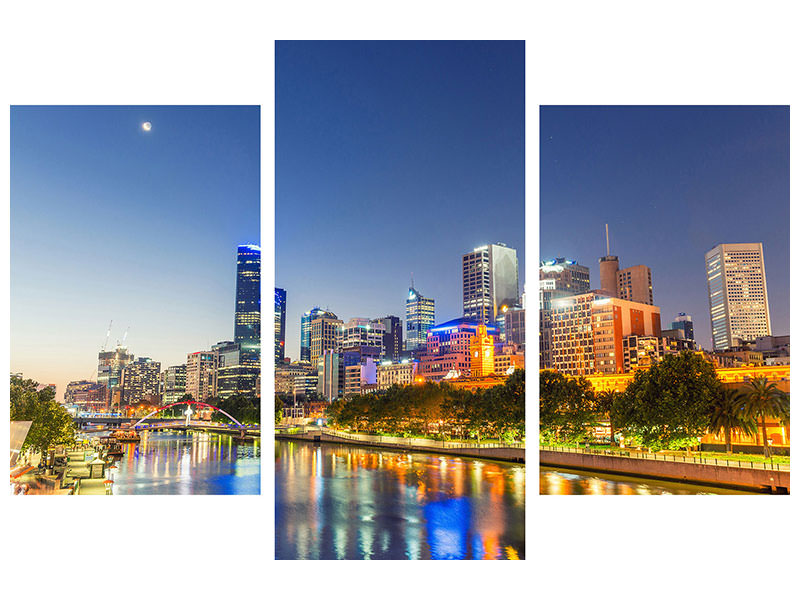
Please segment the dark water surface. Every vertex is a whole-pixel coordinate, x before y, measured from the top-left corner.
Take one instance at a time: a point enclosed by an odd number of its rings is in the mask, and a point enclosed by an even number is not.
[[[280,559],[521,559],[525,557],[524,523],[525,467],[520,465],[422,453],[407,453],[354,446],[277,440],[275,444],[276,557]]]
[[[629,477],[610,474],[578,471],[540,466],[540,494],[545,495],[713,495],[748,494],[749,492],[706,486],[671,482],[653,479]]]
[[[114,482],[112,489],[114,495],[141,494],[260,494],[260,443],[256,441],[237,442],[229,435],[201,432],[144,432],[139,444],[125,444],[126,453],[114,464],[118,467],[109,471],[110,477]]]

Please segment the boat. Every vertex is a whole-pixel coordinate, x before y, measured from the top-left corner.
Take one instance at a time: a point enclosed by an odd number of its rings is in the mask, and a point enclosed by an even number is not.
[[[138,433],[134,431],[128,430],[115,430],[109,435],[118,441],[124,443],[131,442],[137,442],[141,439]]]

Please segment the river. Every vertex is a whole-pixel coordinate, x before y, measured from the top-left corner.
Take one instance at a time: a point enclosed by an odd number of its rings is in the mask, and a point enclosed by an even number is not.
[[[125,453],[107,473],[114,482],[112,489],[114,495],[144,494],[148,495],[165,494],[196,494],[216,495],[239,494],[260,494],[260,442],[251,440],[239,442],[229,435],[203,432],[163,432],[143,432],[138,444],[124,444]]]
[[[680,483],[651,479],[592,472],[574,471],[560,467],[556,468],[540,466],[540,494],[545,495],[716,495],[747,494],[750,492],[708,486]]]
[[[276,559],[523,559],[525,555],[525,469],[523,465],[421,453],[406,453],[341,444],[314,444],[309,442],[278,440],[275,446]]]

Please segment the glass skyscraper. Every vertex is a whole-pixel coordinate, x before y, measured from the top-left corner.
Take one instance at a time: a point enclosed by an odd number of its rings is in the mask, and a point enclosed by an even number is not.
[[[300,347],[300,361],[311,361],[311,324],[314,319],[324,316],[333,319],[339,318],[334,314],[318,307],[314,307],[309,311],[304,313],[301,318]]]
[[[260,267],[261,251],[259,246],[246,244],[238,246],[236,293],[236,305],[234,338],[235,342],[260,345]]]
[[[275,290],[274,322],[275,330],[275,363],[278,364],[284,362],[285,352],[285,331],[286,309],[286,290],[276,287]]]
[[[420,347],[424,347],[426,343],[428,330],[434,326],[435,312],[435,303],[433,299],[424,297],[414,288],[410,286],[408,296],[406,300],[406,350],[414,350]]]
[[[494,323],[502,311],[503,306],[510,307],[518,304],[519,298],[518,260],[516,250],[501,243],[497,243],[479,247],[462,256],[463,300],[463,315],[467,318]]]

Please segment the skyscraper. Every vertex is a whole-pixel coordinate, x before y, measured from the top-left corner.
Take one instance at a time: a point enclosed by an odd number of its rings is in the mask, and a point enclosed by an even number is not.
[[[179,401],[186,392],[186,364],[168,367],[163,373],[162,404],[170,404]]]
[[[213,395],[214,377],[214,361],[215,357],[213,352],[203,351],[188,354],[186,366],[186,393],[191,395],[194,400],[199,401],[205,401]]]
[[[122,403],[126,405],[131,405],[146,401],[152,403],[158,402],[159,396],[161,363],[146,357],[140,357],[123,368],[121,377]]]
[[[325,316],[332,319],[337,319],[336,315],[330,312],[323,310],[319,307],[315,307],[304,313],[301,317],[300,346],[300,361],[311,361],[311,324],[314,319],[321,316]]]
[[[238,246],[237,263],[236,299],[234,341],[260,345],[260,265],[261,251],[259,246],[246,244]]]
[[[399,317],[390,315],[385,317],[373,320],[374,323],[382,323],[385,329],[384,340],[384,357],[393,361],[398,361],[403,348],[403,336],[402,323]]]
[[[741,345],[741,343],[754,341],[758,336],[771,336],[771,326],[763,254],[762,243],[732,243],[717,245],[705,254],[713,346],[715,350],[724,350]]]
[[[553,368],[552,353],[552,329],[550,325],[552,304],[556,299],[587,293],[590,288],[590,272],[588,267],[580,265],[575,261],[561,257],[549,260],[541,261],[539,269],[539,317],[540,333],[539,344],[541,368]],[[603,265],[601,261],[601,279],[603,276]]]
[[[517,251],[501,243],[477,247],[471,252],[462,256],[463,297],[463,317],[494,323],[503,306],[517,305],[519,301],[519,285]]]
[[[419,293],[413,286],[409,288],[409,292],[406,302],[406,350],[413,350],[425,346],[428,330],[434,326],[435,318],[435,303],[434,299],[426,298]]]
[[[333,313],[326,312],[313,319],[311,323],[310,340],[310,358],[312,365],[317,363],[317,361],[327,350],[337,351],[339,339],[341,335],[341,331],[342,321],[336,317]]]
[[[275,306],[274,311],[275,325],[275,364],[279,364],[284,361],[285,353],[285,331],[286,309],[286,290],[275,287]]]
[[[114,351],[101,351],[98,355],[98,360],[97,381],[105,386],[109,391],[120,384],[122,371],[128,364],[134,360],[134,355],[128,352],[127,347],[121,346],[117,346]]]

